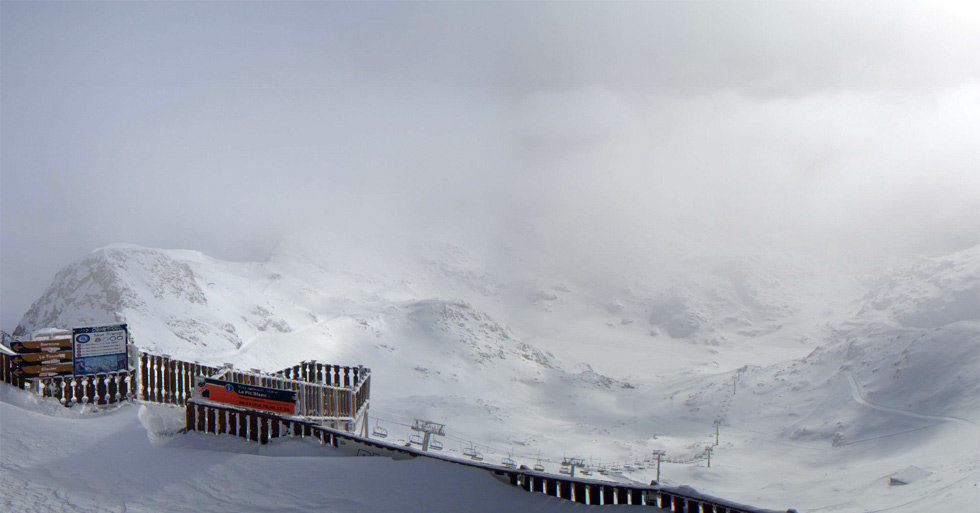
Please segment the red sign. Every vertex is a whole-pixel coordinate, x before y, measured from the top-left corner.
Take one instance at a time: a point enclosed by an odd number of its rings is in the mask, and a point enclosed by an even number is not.
[[[295,414],[297,407],[295,391],[275,389],[244,384],[235,383],[208,378],[198,381],[197,393],[200,397],[213,401],[247,408],[278,413]]]

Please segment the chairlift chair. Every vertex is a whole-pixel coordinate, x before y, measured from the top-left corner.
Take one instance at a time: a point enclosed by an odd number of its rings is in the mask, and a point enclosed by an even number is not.
[[[373,436],[380,438],[387,438],[388,432],[386,428],[380,427],[376,420],[376,425],[372,432]]]
[[[409,442],[410,444],[419,445],[421,446],[423,442],[422,437],[421,435],[410,435],[410,439]]]
[[[541,457],[540,452],[539,450],[538,456],[536,460],[536,464],[533,466],[533,470],[537,472],[544,472],[545,468],[541,462]]]
[[[501,465],[506,468],[516,468],[517,466],[516,462],[509,457],[506,457],[501,460]]]
[[[561,474],[567,475],[571,475],[571,467],[564,465],[560,467],[559,472]]]
[[[439,451],[443,450],[443,444],[437,440],[432,440],[431,442],[430,440],[429,448],[432,450]]]
[[[483,457],[482,453],[478,452],[479,451],[474,451],[474,453],[471,457],[472,460],[477,461],[483,461],[484,457]]]

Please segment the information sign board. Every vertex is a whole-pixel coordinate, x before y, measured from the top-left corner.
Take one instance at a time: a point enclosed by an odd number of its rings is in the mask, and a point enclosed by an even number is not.
[[[24,366],[47,365],[66,363],[73,364],[73,351],[68,351],[21,354],[12,357],[13,364],[17,366]]]
[[[28,353],[59,352],[73,349],[72,339],[67,338],[65,339],[38,341],[14,341],[10,343],[10,349],[15,352],[23,354]]]
[[[199,397],[213,401],[247,408],[278,413],[296,414],[297,409],[296,392],[231,382],[209,378],[198,378],[196,391]]]
[[[128,356],[127,351],[128,333],[126,324],[76,328],[71,331],[74,350],[74,375],[87,375],[128,369]]]
[[[73,364],[70,362],[59,364],[50,365],[32,364],[28,364],[15,368],[11,371],[14,376],[22,379],[29,378],[69,375],[73,373]]]

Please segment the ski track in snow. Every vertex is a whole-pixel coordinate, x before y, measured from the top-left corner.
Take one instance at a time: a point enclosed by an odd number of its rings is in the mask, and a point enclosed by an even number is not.
[[[847,370],[840,371],[847,379],[850,386],[851,395],[854,400],[860,404],[877,410],[906,416],[922,420],[931,420],[948,421],[962,423],[971,426],[976,426],[977,424],[961,418],[947,416],[931,415],[919,413],[908,410],[881,405],[867,400],[860,392],[860,387],[853,375],[851,371]]]
[[[870,510],[866,513],[878,513],[886,511],[891,511],[930,499],[936,496],[952,487],[972,478],[976,478],[976,474],[970,474],[939,489],[930,492],[924,496],[911,501],[881,509]]]

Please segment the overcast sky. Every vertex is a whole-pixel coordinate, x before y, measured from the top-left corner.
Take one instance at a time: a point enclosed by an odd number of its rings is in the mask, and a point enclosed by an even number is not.
[[[9,332],[62,266],[98,247],[120,242],[167,248],[194,248],[223,259],[264,259],[283,233],[343,226],[380,234],[421,232],[440,219],[471,220],[475,229],[495,233],[528,221],[587,241],[589,233],[691,232],[727,243],[876,258],[887,254],[938,254],[977,244],[980,234],[980,14],[977,2],[794,2],[502,3],[16,2],[0,2],[0,325]]]

